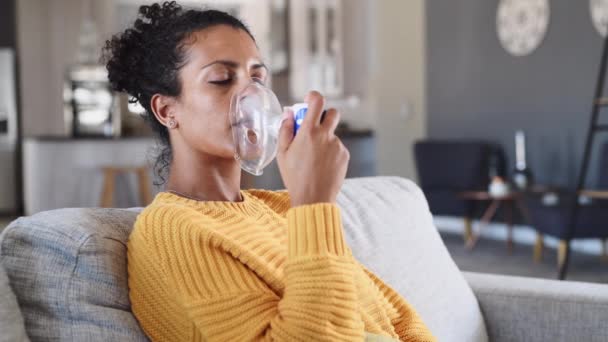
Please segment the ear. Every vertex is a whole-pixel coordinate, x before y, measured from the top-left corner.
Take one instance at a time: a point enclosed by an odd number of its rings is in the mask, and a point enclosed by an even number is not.
[[[175,103],[175,99],[169,96],[158,94],[154,94],[151,99],[151,108],[157,120],[164,125],[168,127],[169,125],[168,123],[170,119],[175,119],[175,109],[174,111]]]

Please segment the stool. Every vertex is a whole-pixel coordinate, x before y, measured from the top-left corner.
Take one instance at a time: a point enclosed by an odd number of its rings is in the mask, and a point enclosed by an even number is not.
[[[122,167],[106,166],[102,168],[104,176],[103,188],[100,201],[100,206],[102,207],[109,208],[113,206],[115,181],[117,174],[134,172],[137,176],[139,191],[139,196],[143,206],[145,206],[152,201],[152,196],[149,187],[149,176],[147,168],[145,166],[139,167]]]

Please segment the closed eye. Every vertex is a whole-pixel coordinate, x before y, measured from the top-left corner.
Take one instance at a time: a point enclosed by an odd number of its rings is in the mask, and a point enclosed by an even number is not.
[[[223,80],[213,81],[209,81],[209,83],[222,86],[230,84],[232,81],[232,79],[230,77],[229,79]]]

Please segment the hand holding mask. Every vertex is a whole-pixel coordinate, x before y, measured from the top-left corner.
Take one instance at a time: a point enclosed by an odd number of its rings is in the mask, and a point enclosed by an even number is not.
[[[258,176],[263,174],[263,169],[276,157],[278,136],[280,127],[283,120],[283,112],[280,104],[275,94],[270,89],[259,83],[253,82],[237,93],[232,97],[229,116],[235,147],[235,159],[239,161],[242,169],[254,175]],[[308,107],[307,103],[298,103],[291,107],[295,117],[294,136],[299,128],[306,114]]]

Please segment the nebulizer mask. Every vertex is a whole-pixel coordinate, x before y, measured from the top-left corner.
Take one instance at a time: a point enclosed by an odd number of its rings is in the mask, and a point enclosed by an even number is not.
[[[240,91],[234,94],[231,100],[229,117],[235,148],[235,159],[238,160],[242,169],[254,175],[258,176],[262,174],[265,167],[272,162],[277,153],[279,132],[282,122],[283,114],[281,106],[275,94],[268,88],[257,82],[252,82]]]

